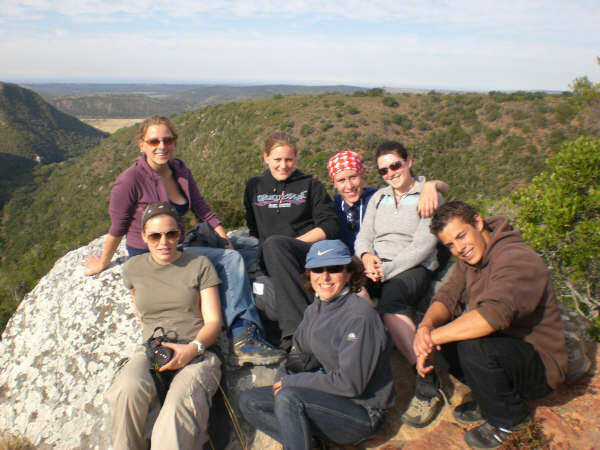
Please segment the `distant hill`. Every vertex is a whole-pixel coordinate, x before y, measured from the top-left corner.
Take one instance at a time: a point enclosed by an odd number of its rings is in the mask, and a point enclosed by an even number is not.
[[[43,95],[45,99],[59,109],[74,116],[88,118],[117,118],[144,117],[155,114],[168,115],[194,110],[205,106],[249,99],[285,95],[335,93],[349,93],[366,90],[360,87],[340,85],[326,86],[276,85],[246,86],[220,85],[195,85],[97,84],[36,84],[27,86]]]
[[[37,93],[14,84],[0,82],[0,207],[15,184],[21,185],[29,179],[28,174],[35,165],[57,162],[82,154],[88,149],[96,145],[106,134],[57,109],[45,101]]]
[[[275,129],[286,129],[299,138],[298,168],[321,179],[332,194],[333,189],[327,175],[326,162],[335,152],[348,148],[360,152],[365,160],[367,186],[382,186],[382,181],[375,171],[374,150],[383,139],[396,139],[406,144],[415,162],[414,173],[444,180],[451,186],[451,197],[468,201],[495,213],[507,195],[526,185],[541,169],[546,158],[558,150],[562,142],[583,135],[599,136],[598,125],[582,112],[578,114],[570,105],[568,95],[547,95],[539,93],[439,94],[435,93],[386,95],[380,89],[348,95],[335,94],[279,96],[211,106],[172,117],[180,135],[176,155],[184,160],[194,173],[204,196],[228,228],[245,227],[242,195],[246,180],[264,171],[261,155],[264,138]],[[110,225],[107,212],[110,189],[115,179],[139,154],[135,140],[135,126],[117,132],[86,153],[58,164],[36,168],[31,183],[18,190],[4,208],[4,219],[0,236],[0,308],[18,300],[52,265],[57,257],[105,233]]]

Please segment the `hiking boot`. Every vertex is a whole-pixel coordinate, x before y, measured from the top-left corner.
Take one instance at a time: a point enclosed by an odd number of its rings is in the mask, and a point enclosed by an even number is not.
[[[484,419],[480,408],[476,401],[473,400],[462,404],[458,406],[454,409],[453,414],[454,418],[460,423],[465,424],[472,424],[483,421]]]
[[[587,374],[591,368],[592,364],[585,352],[585,349],[582,342],[575,337],[568,334],[566,334],[566,343],[568,351],[568,363],[565,384],[571,384],[575,382],[580,378]]]
[[[513,430],[517,430],[518,426],[512,429],[508,429],[503,427],[496,427],[486,422],[466,432],[464,438],[469,447],[473,449],[487,450],[488,449],[495,449],[501,446],[512,434]]]
[[[410,402],[408,407],[401,417],[402,422],[408,425],[419,428],[425,427],[435,419],[443,405],[442,396],[439,394],[435,396],[428,398],[421,397],[414,395]]]
[[[256,326],[253,324],[243,330],[239,337],[233,338],[233,354],[230,358],[230,362],[235,365],[241,366],[246,363],[256,365],[269,365],[279,363],[285,356],[285,352],[274,347],[261,337]]]

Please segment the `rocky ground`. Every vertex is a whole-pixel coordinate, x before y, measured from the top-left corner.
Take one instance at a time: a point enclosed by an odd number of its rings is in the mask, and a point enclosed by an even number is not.
[[[567,450],[600,449],[600,374],[597,370],[600,360],[600,354],[596,344],[588,341],[585,347],[593,362],[593,366],[589,375],[583,377],[571,385],[564,385],[547,397],[530,404],[535,417],[541,424],[544,434],[551,442],[544,448]],[[402,424],[400,417],[411,397],[415,379],[401,375],[410,373],[408,363],[395,351],[393,357],[393,367],[398,395],[398,402],[389,412],[386,422],[376,437],[358,447],[328,447],[332,450],[378,449],[429,450],[446,450],[467,448],[463,438],[465,431],[472,427],[460,424],[453,419],[452,409],[463,402],[463,398],[469,395],[469,388],[454,380],[452,391],[449,397],[450,405],[445,407],[433,423],[422,429],[412,428]],[[257,433],[250,448],[254,450],[273,448],[277,449],[281,447],[262,433]],[[538,446],[521,446],[520,448],[541,448]],[[506,445],[504,448],[518,448]]]

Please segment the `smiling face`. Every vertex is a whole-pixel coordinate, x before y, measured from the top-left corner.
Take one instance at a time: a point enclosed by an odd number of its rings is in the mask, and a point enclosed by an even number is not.
[[[268,167],[273,178],[279,181],[285,181],[292,173],[294,171],[296,159],[296,152],[290,145],[282,145],[272,149],[269,154],[263,153],[264,160]]]
[[[363,187],[362,176],[355,170],[345,170],[334,175],[333,183],[338,192],[346,203],[347,203],[351,206],[360,199],[363,192]]]
[[[174,137],[169,128],[163,124],[149,126],[143,138],[137,142],[141,152],[145,155],[147,163],[153,170],[157,171],[168,163],[169,159],[173,157],[175,150],[175,142]],[[155,147],[151,143],[157,141],[158,139],[158,143]]]
[[[169,264],[179,258],[181,254],[177,249],[177,245],[180,234],[178,225],[175,219],[168,215],[159,215],[149,219],[145,224],[144,230],[142,232],[142,238],[147,245],[153,260],[157,263],[163,265]]]
[[[409,156],[405,159],[401,158],[396,152],[385,154],[377,158],[377,163],[378,169],[383,169],[387,168],[387,173],[381,176],[385,182],[400,192],[407,192],[409,189],[413,181],[413,177],[411,173],[412,160]],[[401,161],[401,166],[395,170],[390,167],[391,166]]]
[[[484,224],[482,218],[476,214],[475,219],[475,225],[467,224],[461,218],[455,217],[451,219],[438,235],[441,242],[448,247],[451,252],[460,259],[471,265],[475,265],[480,262],[487,247],[490,237],[489,232],[484,228]]]
[[[341,292],[348,283],[351,277],[351,273],[348,272],[346,268],[342,272],[336,273],[329,273],[326,268],[322,273],[310,272],[310,279],[311,285],[316,294],[324,301],[329,301]]]

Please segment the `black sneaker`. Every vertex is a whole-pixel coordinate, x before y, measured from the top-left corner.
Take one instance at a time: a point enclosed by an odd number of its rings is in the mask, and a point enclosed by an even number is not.
[[[285,352],[274,347],[261,337],[256,326],[253,324],[244,329],[242,333],[239,337],[233,339],[233,354],[230,358],[230,362],[235,365],[241,366],[246,363],[256,365],[269,365],[279,363],[285,356]]]
[[[466,432],[464,437],[465,441],[469,446],[471,448],[481,450],[495,449],[501,446],[512,434],[514,430],[501,427],[496,427],[486,422],[485,423]]]
[[[485,420],[482,415],[482,413],[477,402],[473,400],[460,405],[454,409],[453,414],[454,418],[460,423],[465,424],[473,424]]]

